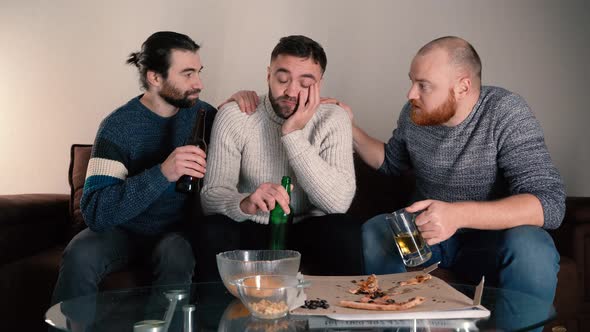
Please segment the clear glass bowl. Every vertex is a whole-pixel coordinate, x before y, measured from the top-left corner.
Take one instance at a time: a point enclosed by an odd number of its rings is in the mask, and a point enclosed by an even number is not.
[[[310,282],[304,282],[297,279],[297,277],[289,275],[257,275],[239,279],[231,282],[236,285],[240,299],[254,317],[262,319],[275,319],[284,317],[288,314],[289,310],[302,288],[308,286]]]
[[[218,271],[225,286],[232,295],[239,297],[237,290],[237,286],[230,283],[235,280],[251,276],[262,275],[285,275],[295,277],[299,270],[301,256],[299,252],[290,250],[235,250],[217,254],[216,256]]]

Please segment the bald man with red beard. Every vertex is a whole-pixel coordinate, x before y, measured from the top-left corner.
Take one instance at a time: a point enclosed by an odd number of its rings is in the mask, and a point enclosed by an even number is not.
[[[481,60],[472,45],[459,37],[442,37],[423,46],[412,61],[409,73],[411,84],[407,97],[409,101],[403,108],[392,137],[385,143],[371,137],[353,123],[354,149],[367,164],[386,175],[397,175],[412,168],[416,176],[416,191],[407,211],[417,213],[416,224],[433,251],[433,257],[424,266],[441,260],[441,267],[450,269],[467,282],[476,283],[485,275],[487,284],[528,293],[551,304],[554,297],[559,266],[559,255],[547,230],[558,228],[562,221],[565,209],[565,193],[562,181],[546,147],[541,126],[522,97],[502,88],[481,85]],[[363,224],[363,251],[366,274],[386,274],[406,271],[384,216],[380,214]],[[352,111],[345,106],[352,120]]]

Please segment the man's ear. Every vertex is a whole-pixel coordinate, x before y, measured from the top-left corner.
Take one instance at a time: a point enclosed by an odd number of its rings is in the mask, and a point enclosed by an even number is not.
[[[159,87],[160,87],[162,83],[162,76],[154,71],[150,71],[148,70],[146,74],[148,84],[152,86]]]
[[[267,68],[267,83],[270,84],[271,69],[269,65]]]
[[[463,98],[468,95],[471,89],[472,85],[472,83],[471,78],[467,77],[461,77],[455,86],[455,91],[456,99],[458,100]]]

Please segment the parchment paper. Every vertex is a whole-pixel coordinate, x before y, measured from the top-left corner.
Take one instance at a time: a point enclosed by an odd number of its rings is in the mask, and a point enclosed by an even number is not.
[[[402,302],[419,295],[426,298],[425,302],[415,307],[400,311],[377,311],[347,308],[341,306],[337,303],[342,300],[356,301],[361,299],[364,295],[360,294],[351,294],[348,289],[356,289],[355,281],[366,280],[367,276],[304,276],[305,280],[311,281],[311,286],[305,289],[307,300],[324,299],[331,306],[327,309],[308,309],[298,308],[291,311],[291,315],[320,315],[339,320],[366,320],[411,319],[479,318],[488,317],[491,313],[481,305],[473,306],[473,300],[461,293],[439,278],[435,277],[419,285],[399,286],[399,282],[407,280],[421,273],[419,272],[402,273],[377,276],[379,281],[379,288],[388,294],[392,291],[400,293],[393,298],[398,302]]]

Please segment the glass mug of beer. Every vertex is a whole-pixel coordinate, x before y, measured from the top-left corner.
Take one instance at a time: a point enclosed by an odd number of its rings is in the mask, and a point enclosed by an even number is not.
[[[415,224],[415,219],[417,214],[407,212],[405,209],[401,209],[386,216],[386,220],[393,233],[395,243],[399,251],[405,265],[409,267],[413,267],[422,264],[430,259],[432,255],[430,248],[420,233]]]

